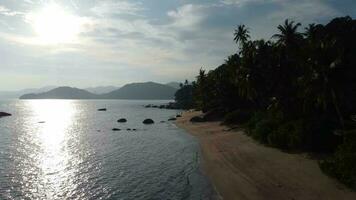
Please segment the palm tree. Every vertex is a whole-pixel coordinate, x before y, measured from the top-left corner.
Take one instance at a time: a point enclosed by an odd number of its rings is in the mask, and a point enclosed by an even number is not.
[[[277,38],[277,43],[280,45],[287,46],[285,47],[295,46],[302,38],[302,34],[297,31],[299,26],[301,26],[301,24],[299,23],[294,24],[296,23],[293,21],[289,21],[287,18],[284,23],[284,25],[280,25],[277,27],[280,32],[279,34],[276,34],[271,37],[276,38]]]
[[[243,25],[239,25],[237,29],[235,29],[234,34],[234,41],[238,44],[240,44],[240,47],[243,47],[244,45],[250,37],[249,32],[249,31],[246,26],[242,24]]]
[[[313,39],[315,36],[316,27],[315,23],[311,23],[313,24],[309,24],[308,27],[305,28],[305,32],[306,31],[304,35],[311,40],[313,40]]]

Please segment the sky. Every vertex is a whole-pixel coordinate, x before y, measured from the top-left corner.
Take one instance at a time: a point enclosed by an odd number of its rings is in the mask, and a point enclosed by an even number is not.
[[[336,17],[349,15],[356,18],[356,0],[350,0],[56,0],[0,0],[0,90],[17,90],[25,88],[33,88],[54,85],[60,86],[64,85],[83,88],[87,87],[107,85],[121,86],[127,83],[134,82],[154,81],[163,83],[175,81],[193,80],[200,68],[207,69],[213,69],[224,62],[227,56],[237,51],[237,46],[233,40],[233,32],[237,25],[244,24],[249,28],[253,39],[269,39],[277,31],[276,26],[288,18],[300,22],[305,26],[310,23],[325,23]]]

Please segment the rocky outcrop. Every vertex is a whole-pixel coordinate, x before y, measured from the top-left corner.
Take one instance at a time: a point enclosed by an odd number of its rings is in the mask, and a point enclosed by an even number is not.
[[[13,116],[9,113],[3,112],[0,112],[0,118],[2,117]]]
[[[126,121],[128,120],[124,118],[120,118],[122,119],[117,120],[117,122],[122,123],[128,122]]]
[[[143,122],[143,124],[154,124],[154,121],[151,119],[145,119]]]
[[[194,122],[192,123],[197,122],[205,122],[204,118],[200,116],[195,116],[191,118],[190,121],[190,122]]]

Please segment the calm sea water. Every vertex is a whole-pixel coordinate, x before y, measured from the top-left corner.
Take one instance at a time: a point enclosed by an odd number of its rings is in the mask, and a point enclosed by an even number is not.
[[[143,108],[143,105],[151,103],[155,104],[166,103],[162,101],[151,101],[93,100],[89,101],[75,100],[9,100],[0,102],[0,111],[11,112],[13,116],[0,119],[0,199],[107,199],[212,199],[213,191],[208,181],[199,169],[199,146],[195,139],[169,122],[163,123],[159,122],[173,116],[179,111],[150,108]],[[156,123],[152,125],[143,125],[142,121],[146,118],[152,118]],[[128,122],[124,124],[117,123],[117,118],[127,118]],[[97,108],[108,108],[107,112],[98,112]],[[120,128],[125,130],[113,132],[111,128]],[[138,131],[126,131],[127,128],[134,128]]]

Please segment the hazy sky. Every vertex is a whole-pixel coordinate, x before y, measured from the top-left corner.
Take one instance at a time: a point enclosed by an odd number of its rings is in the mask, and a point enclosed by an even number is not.
[[[119,86],[126,83],[152,80],[158,82],[181,81],[187,78],[192,79],[201,67],[208,69],[212,69],[223,62],[226,57],[236,51],[237,47],[232,41],[235,26],[242,23],[248,26],[254,39],[261,38],[269,39],[276,30],[276,26],[288,18],[301,22],[305,25],[312,22],[324,23],[337,16],[356,16],[356,0],[350,0],[121,0],[14,0],[0,0],[0,90],[10,90],[51,85],[66,85],[80,87],[103,85],[114,85]]]

